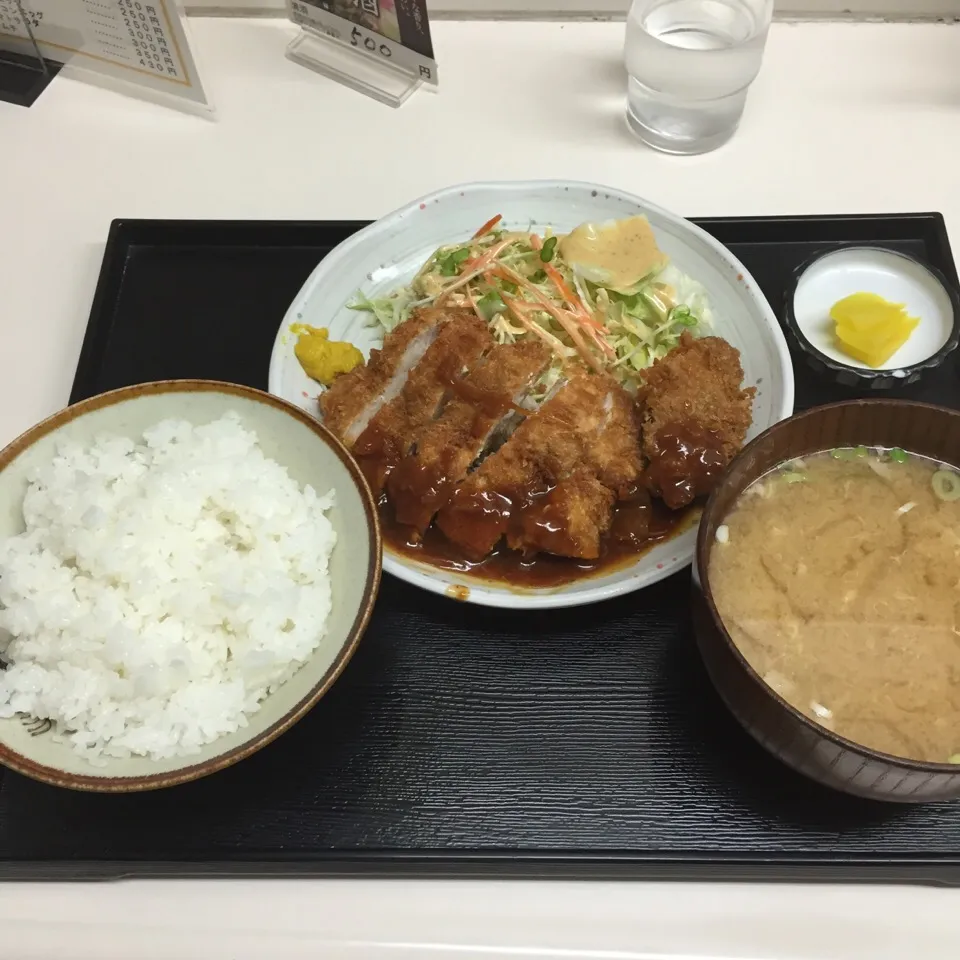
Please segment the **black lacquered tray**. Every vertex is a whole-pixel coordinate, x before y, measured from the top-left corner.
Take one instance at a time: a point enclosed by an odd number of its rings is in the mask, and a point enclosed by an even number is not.
[[[458,875],[960,882],[960,803],[914,808],[880,805],[829,792],[790,772],[758,747],[727,713],[707,681],[688,626],[688,572],[637,594],[581,609],[524,614],[471,607],[417,590],[386,575],[368,633],[342,678],[307,718],[263,752],[207,780],[152,794],[113,797],[72,793],[34,783],[11,772],[0,773],[0,877],[81,878],[172,875]],[[154,378],[216,377],[265,388],[271,344],[286,308],[320,258],[362,224],[120,221],[113,223],[71,399]],[[958,281],[941,216],[925,214],[871,217],[700,220],[746,264],[778,312],[787,278],[800,261],[836,244],[870,242],[923,257]],[[907,395],[960,407],[959,369],[954,359]],[[849,396],[797,366],[798,408]]]

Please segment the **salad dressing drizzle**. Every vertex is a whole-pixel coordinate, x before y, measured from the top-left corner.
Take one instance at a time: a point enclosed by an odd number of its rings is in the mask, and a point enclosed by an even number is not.
[[[647,277],[659,271],[666,265],[667,259],[658,247],[653,231],[646,217],[637,216],[602,224],[584,223],[559,240],[560,254],[577,272],[593,282],[599,283],[618,291],[630,290]]]

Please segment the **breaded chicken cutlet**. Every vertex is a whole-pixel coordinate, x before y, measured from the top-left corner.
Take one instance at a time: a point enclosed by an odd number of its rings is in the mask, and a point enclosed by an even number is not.
[[[379,493],[392,469],[404,458],[416,442],[419,434],[434,422],[451,390],[452,383],[463,376],[495,344],[486,323],[470,311],[458,311],[441,325],[434,341],[425,351],[421,360],[408,374],[397,396],[379,410],[356,440],[352,451],[375,493]]]
[[[753,389],[743,390],[739,352],[720,338],[695,339],[685,332],[678,347],[644,373],[645,383],[635,399],[611,377],[574,366],[567,368],[538,407],[529,397],[543,391],[542,376],[554,358],[545,343],[533,339],[507,345],[496,344],[486,322],[466,307],[420,309],[387,336],[368,364],[338,378],[319,400],[325,421],[350,448],[376,493],[385,489],[390,508],[416,541],[432,524],[471,561],[481,561],[502,543],[527,557],[540,553],[594,561],[605,552],[605,537],[624,541],[622,526],[639,549],[648,535],[651,493],[678,510],[710,490],[724,467],[741,446],[751,421]]]
[[[644,388],[639,391],[637,401],[642,413],[643,452],[647,462],[647,484],[671,509],[681,509],[711,490],[724,468],[741,448],[752,419],[752,405],[755,388],[742,389],[743,374],[738,351],[727,342],[717,337],[695,339],[685,331],[679,345],[644,373]]]
[[[591,560],[599,555],[600,537],[609,528],[617,492],[634,483],[640,471],[639,446],[630,397],[610,378],[582,373],[569,381],[533,415],[526,418],[503,447],[491,455],[459,485],[436,519],[445,536],[476,560],[490,553],[505,535],[511,548],[530,554],[542,551]]]
[[[371,351],[368,362],[337,378],[319,398],[319,404],[324,423],[350,448],[380,409],[399,395],[411,370],[418,365],[437,336],[442,323],[462,314],[472,315],[471,311],[456,309],[425,308],[416,311],[402,324],[387,336],[381,349]]]
[[[655,456],[657,435],[663,427],[680,422],[693,422],[701,429],[718,435],[724,456],[729,461],[741,447],[752,420],[752,403],[756,388],[742,389],[743,374],[739,351],[719,337],[694,338],[685,330],[678,346],[643,373],[644,385],[638,393],[638,403],[642,409],[643,452],[648,457]]]
[[[389,477],[387,488],[399,522],[412,527],[422,534],[476,461],[487,448],[493,436],[525,398],[535,380],[547,368],[552,356],[550,349],[540,341],[527,341],[514,344],[494,346],[466,376],[452,385],[452,394],[439,417],[423,429],[417,438],[414,450],[408,453]]]
[[[642,473],[638,427],[632,398],[620,386],[604,377],[593,377],[603,385],[604,392],[597,429],[578,431],[583,445],[579,462],[568,475],[558,476],[548,493],[531,499],[521,507],[507,532],[507,546],[528,556],[540,552],[581,559],[597,559],[601,552],[601,539],[611,527],[615,502],[630,496]],[[580,413],[581,420],[586,420],[585,411]]]
[[[546,493],[531,499],[519,509],[507,531],[507,545],[528,557],[540,552],[577,559],[590,560],[600,557],[602,536],[610,529],[616,497],[614,493],[592,474],[589,468],[578,468],[569,476],[561,480]]]

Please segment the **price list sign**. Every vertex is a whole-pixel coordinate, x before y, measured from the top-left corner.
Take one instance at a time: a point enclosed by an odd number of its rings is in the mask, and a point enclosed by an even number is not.
[[[398,69],[424,82],[436,85],[438,81],[425,0],[287,0],[289,17],[292,21],[353,49],[357,53]]]
[[[28,53],[33,51],[24,17],[43,56],[201,105],[207,102],[174,0],[18,0],[0,0],[0,48]]]

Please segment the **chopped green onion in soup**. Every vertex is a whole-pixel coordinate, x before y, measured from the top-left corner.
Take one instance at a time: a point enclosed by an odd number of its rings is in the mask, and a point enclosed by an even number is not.
[[[934,493],[942,501],[951,502],[960,499],[960,473],[942,469],[935,472],[932,477],[931,482]]]

